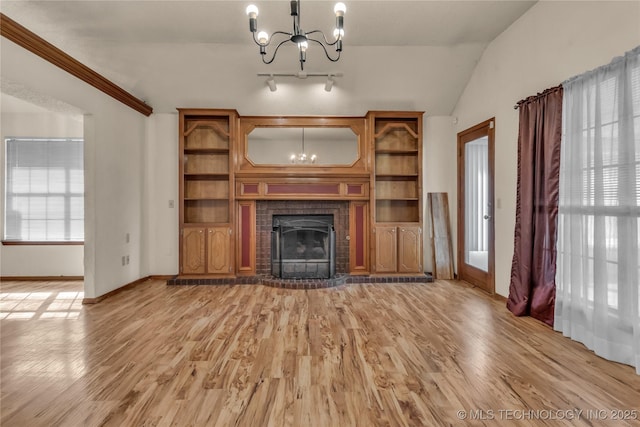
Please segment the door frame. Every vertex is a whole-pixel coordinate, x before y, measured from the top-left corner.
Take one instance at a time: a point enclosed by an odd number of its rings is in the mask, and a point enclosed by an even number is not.
[[[494,166],[495,154],[495,116],[457,134],[457,163],[458,189],[457,224],[458,238],[457,251],[458,279],[468,282],[482,289],[491,294],[495,294],[495,209],[494,192],[495,170]],[[488,230],[489,236],[488,273],[482,270],[465,263],[465,227],[464,223],[465,177],[465,144],[486,135],[488,139],[488,157],[489,177],[488,181],[489,219]]]

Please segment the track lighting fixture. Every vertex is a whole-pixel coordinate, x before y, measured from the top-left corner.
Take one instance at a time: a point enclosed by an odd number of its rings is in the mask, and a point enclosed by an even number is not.
[[[324,86],[324,90],[327,92],[331,92],[334,85],[336,77],[341,77],[344,75],[341,73],[309,73],[302,71],[295,73],[258,73],[257,76],[260,77],[267,77],[266,83],[269,88],[272,92],[276,92],[277,88],[275,77],[292,77],[303,80],[312,77],[326,77],[327,79]]]

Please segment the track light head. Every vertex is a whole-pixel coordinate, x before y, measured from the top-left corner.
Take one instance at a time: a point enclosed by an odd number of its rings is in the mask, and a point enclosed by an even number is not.
[[[331,92],[334,83],[333,76],[334,75],[329,75],[327,80],[325,84],[324,90],[327,92]]]
[[[271,92],[275,92],[277,90],[277,86],[275,80],[273,76],[269,76],[266,81],[267,84]]]

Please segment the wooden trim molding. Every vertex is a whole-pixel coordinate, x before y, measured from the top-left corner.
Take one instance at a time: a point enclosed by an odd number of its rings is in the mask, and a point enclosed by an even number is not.
[[[0,35],[4,37],[67,72],[144,115],[149,116],[153,111],[152,107],[123,89],[53,45],[0,12]]]
[[[0,281],[77,281],[84,280],[84,276],[0,276]]]
[[[1,241],[2,245],[11,246],[65,246],[84,245],[84,242],[80,241]]]
[[[137,285],[151,279],[151,276],[147,276],[136,280],[121,287],[113,290],[107,293],[97,297],[93,298],[83,298],[82,304],[95,304],[100,302],[107,298],[111,297],[126,290],[128,290]]]
[[[493,297],[493,299],[505,304],[507,303],[508,298],[502,295],[495,293],[489,296]]]

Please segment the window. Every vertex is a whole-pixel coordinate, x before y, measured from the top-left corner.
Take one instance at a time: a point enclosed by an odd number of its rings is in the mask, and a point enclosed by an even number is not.
[[[10,138],[5,140],[6,153],[5,190],[4,240],[10,242],[59,242],[84,241],[84,186],[83,139],[29,138]]]
[[[560,185],[558,262],[554,327],[606,358],[634,366],[640,375],[640,46],[609,64],[579,76],[564,83],[563,134]]]
[[[570,84],[565,94],[568,115],[565,119],[564,147],[566,160],[562,171],[572,171],[561,178],[566,184],[560,191],[565,195],[560,204],[561,227],[573,227],[576,232],[571,243],[565,240],[567,236],[559,235],[560,259],[580,254],[584,259],[587,274],[582,275],[583,286],[579,286],[580,296],[592,305],[597,298],[602,298],[610,309],[617,310],[633,295],[623,286],[629,281],[635,283],[632,277],[637,277],[640,269],[640,255],[637,247],[640,236],[640,115],[640,67],[631,65],[619,71],[607,69],[583,82]],[[582,251],[576,252],[577,236],[581,236]],[[599,284],[606,284],[598,296],[597,288]]]

